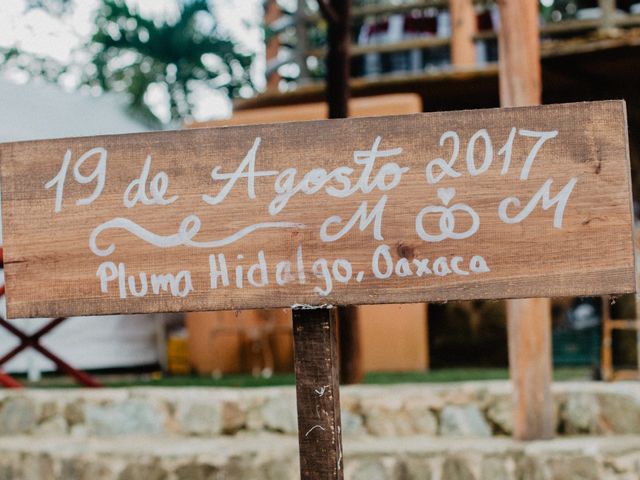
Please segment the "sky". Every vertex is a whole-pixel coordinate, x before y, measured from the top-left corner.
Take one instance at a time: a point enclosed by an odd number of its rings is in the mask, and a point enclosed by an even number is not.
[[[40,55],[50,56],[57,61],[64,64],[71,62],[78,53],[76,49],[92,34],[92,15],[100,0],[74,0],[75,4],[70,18],[55,19],[38,8],[25,13],[26,0],[0,0],[0,47],[7,47],[17,43],[22,50]],[[261,29],[258,28],[262,13],[261,0],[213,0],[219,20],[219,27],[222,32],[228,33],[246,49],[258,54],[254,67],[254,80],[260,89],[263,78],[264,59],[262,54],[264,47]],[[230,103],[223,94],[204,90],[198,93],[198,105],[194,114],[197,120],[229,116],[231,108]],[[127,0],[128,4],[146,16],[169,19],[175,16],[178,10],[178,0]],[[150,92],[149,102],[154,113],[162,119],[167,119],[168,113],[162,100],[163,92],[158,89]],[[77,85],[77,77],[71,73],[59,81],[66,90],[73,90]],[[28,80],[24,75],[17,72],[8,72],[7,76],[12,80],[19,83]],[[254,26],[247,30],[246,23]]]

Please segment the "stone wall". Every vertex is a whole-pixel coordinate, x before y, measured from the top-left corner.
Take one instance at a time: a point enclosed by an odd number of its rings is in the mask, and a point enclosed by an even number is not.
[[[297,430],[295,395],[293,387],[242,389],[212,388],[163,388],[32,390],[0,390],[0,435],[68,435],[74,438],[164,434],[203,437],[265,432],[295,434]],[[341,388],[343,432],[345,436],[399,437],[413,435],[468,437],[508,436],[512,432],[510,386],[509,382],[472,382],[436,385],[352,386]],[[640,434],[640,383],[567,383],[554,384],[554,398],[557,434],[566,435]]]
[[[297,440],[290,435],[262,434],[253,436],[226,437],[214,439],[168,437],[161,440],[156,437],[122,437],[118,442],[104,439],[80,440],[37,439],[22,437],[0,439],[0,480],[299,480]],[[401,440],[386,438],[346,438],[344,442],[344,471],[346,480],[637,480],[640,476],[640,437],[563,438],[542,442],[521,443],[505,438],[492,438],[479,443],[476,439],[459,439],[416,436]]]
[[[192,388],[184,389],[146,388],[85,390],[80,389],[0,391],[0,480],[219,480],[254,479],[277,480],[298,478],[295,395],[292,387],[237,389]],[[523,443],[508,438],[511,428],[510,385],[507,381],[431,385],[355,386],[342,388],[345,478],[355,480],[637,480],[640,476],[640,384],[560,383],[553,386],[558,437],[550,441]]]

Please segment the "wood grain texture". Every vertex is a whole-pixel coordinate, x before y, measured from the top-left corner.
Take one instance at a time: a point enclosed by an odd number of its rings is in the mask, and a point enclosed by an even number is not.
[[[553,400],[551,392],[552,372],[551,328],[551,303],[549,298],[509,300],[507,306],[510,378],[513,384],[514,415],[513,436],[519,440],[538,440],[553,438],[555,430],[555,420],[553,410]]]
[[[451,20],[451,57],[452,65],[457,67],[474,66],[476,62],[476,52],[474,38],[477,31],[477,21],[474,6],[472,0],[450,0],[449,5]]]
[[[520,440],[549,439],[553,437],[555,430],[551,389],[552,376],[551,329],[551,306],[549,298],[509,300],[507,308],[510,377],[512,381],[514,410],[513,437]],[[516,6],[513,2],[500,2],[500,15],[503,23],[499,33],[499,45],[500,99],[502,107],[522,106],[539,104],[541,100],[541,85],[540,40],[538,20],[539,6],[536,2],[525,2]]]
[[[634,292],[629,166],[624,102],[612,101],[516,109],[486,110],[179,131],[2,144],[0,148],[8,310],[11,317],[284,307],[294,305],[402,303],[480,298],[512,298]],[[343,171],[342,184],[334,178],[325,185],[339,191],[348,177],[355,192],[339,199],[323,189],[313,194],[295,193],[280,212],[272,215],[268,211],[275,197],[276,176],[255,177],[255,198],[250,197],[248,178],[239,178],[223,202],[210,206],[202,195],[217,196],[229,180],[213,181],[209,173],[219,165],[218,175],[234,173],[259,139],[254,170],[280,172],[296,167],[294,186],[313,168]],[[101,257],[91,251],[89,239],[96,228],[123,217],[167,241],[174,241],[185,218],[196,215],[201,224],[192,242],[220,240],[261,222],[291,222],[292,228],[263,228],[223,247],[199,248],[183,244],[162,249],[119,227],[97,233],[95,246],[100,254],[113,245],[111,254]],[[149,180],[164,171],[169,181],[165,198],[176,199],[172,204],[124,206],[123,193],[141,174],[147,156],[151,157]],[[506,208],[509,219],[517,215],[550,179],[550,199],[575,177],[576,183],[567,200],[560,228],[553,227],[557,204],[544,211],[539,202],[520,223],[508,224],[499,218],[499,205],[511,196],[521,201]],[[83,184],[74,179],[73,170],[80,155],[99,146],[107,151],[106,181],[100,194],[90,205],[76,204],[94,193],[96,181]],[[504,155],[499,153],[513,128],[534,131],[558,131],[557,137],[543,143],[525,180],[521,180],[523,163],[538,140],[516,134],[510,167],[503,176]],[[329,218],[327,233],[335,236],[367,201],[367,215],[387,196],[380,224],[379,240],[374,238],[375,221],[361,231],[358,223],[337,241],[321,241],[320,228]],[[468,142],[484,128],[494,148],[487,171],[471,176],[466,159]],[[442,134],[455,130],[460,139],[460,155],[453,167],[459,177],[446,176],[433,185],[426,181],[425,168],[439,157],[448,161],[453,150],[451,137],[439,145]],[[184,297],[174,296],[169,288],[153,294],[149,276],[188,271],[193,289]],[[436,236],[441,230],[440,219],[458,235],[473,230],[473,218],[464,205],[477,213],[478,230],[467,238],[425,242],[416,229],[416,220],[425,207],[437,208],[421,216],[424,232]],[[370,151],[379,136],[379,151],[402,149],[397,155],[377,159],[369,176],[364,165],[354,163],[354,151]],[[71,157],[59,213],[55,212],[56,187],[43,188],[59,171],[68,149]],[[392,170],[392,162],[406,169],[396,186],[384,191],[374,186],[376,176]],[[103,263],[124,264],[125,274],[105,283],[103,293],[97,272]],[[248,271],[259,259],[264,254],[268,285],[254,286],[247,281]],[[490,271],[465,275],[450,273],[454,260],[467,273],[472,257],[481,255]],[[217,277],[217,288],[211,288],[211,258],[220,270],[220,255],[224,255],[229,277],[228,287]],[[325,275],[339,258],[350,262],[353,278],[342,284],[346,272],[339,262],[329,289]],[[480,169],[484,158],[483,139],[477,140],[470,162]],[[79,169],[79,179],[90,176],[99,158],[93,155]],[[140,272],[146,273],[147,295],[138,298],[131,293],[129,282],[140,292]],[[276,284],[276,266],[290,261],[291,275],[280,274],[286,285]],[[389,279],[374,275],[373,258],[378,258],[380,274],[390,273]],[[421,277],[416,265],[425,258],[429,261]],[[237,267],[242,267],[242,288],[237,288]],[[262,278],[260,265],[253,269],[254,280]],[[392,175],[385,175],[384,185],[393,185]],[[456,219],[448,226],[447,211]],[[193,235],[194,222],[184,228]]]
[[[541,74],[539,30],[539,7],[538,2],[527,1],[523,2],[517,2],[506,0],[498,0],[500,16],[502,20],[498,35],[499,65],[499,78],[501,106],[506,107],[532,105],[539,105],[541,101]]]
[[[336,309],[315,309],[305,310],[293,309],[294,349],[295,363],[301,479],[306,480],[343,479],[342,445],[338,373],[336,326]]]

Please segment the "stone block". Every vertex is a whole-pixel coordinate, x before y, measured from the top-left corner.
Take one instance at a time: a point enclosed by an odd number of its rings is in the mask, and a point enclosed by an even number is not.
[[[266,429],[268,430],[291,434],[297,434],[297,411],[295,395],[293,393],[285,394],[272,397],[266,400],[261,409],[261,415]]]
[[[513,409],[511,396],[500,396],[493,399],[488,406],[486,413],[486,418],[494,427],[497,433],[510,436],[513,431]]]
[[[600,406],[595,395],[588,393],[570,393],[567,397],[561,409],[561,416],[564,432],[571,435],[580,434],[594,434],[598,431],[598,427],[600,411]]]
[[[422,456],[411,456],[405,460],[403,468],[404,472],[403,476],[401,478],[408,480],[432,480],[432,470],[430,461]]]
[[[640,434],[640,398],[636,398],[625,395],[617,394],[602,394],[598,396],[599,414],[598,429],[603,433],[626,434]]]
[[[148,402],[137,399],[133,399],[111,404],[103,405],[89,404],[85,405],[84,414],[89,433],[99,436],[127,435],[134,434],[138,435],[145,434],[158,434],[164,431],[165,416],[163,412],[158,411]]]
[[[63,480],[113,480],[117,478],[112,469],[104,462],[100,462],[93,460],[85,460],[81,458],[64,459],[60,462],[58,479]]]
[[[513,468],[510,468],[510,459],[499,457],[488,457],[483,460],[480,478],[482,480],[515,480],[515,477],[513,473]]]
[[[219,401],[214,403],[184,403],[180,405],[177,414],[178,420],[181,426],[181,431],[183,434],[200,436],[212,436],[220,434],[223,430],[222,409],[222,405]]]
[[[145,465],[147,464],[129,464],[125,468],[118,477],[118,480],[164,480],[168,479],[168,472],[159,465],[153,464]]]
[[[464,436],[487,437],[491,436],[492,432],[489,425],[477,406],[473,405],[466,405],[464,406],[447,406],[442,409],[440,420],[440,434],[444,436]]]
[[[226,434],[232,434],[246,427],[246,413],[241,408],[238,402],[228,401],[224,401],[222,405],[221,419],[222,427],[222,432]]]
[[[470,465],[467,460],[462,457],[455,456],[453,457],[449,457],[445,459],[442,468],[442,474],[441,478],[448,480],[477,480]]]
[[[20,396],[7,398],[0,408],[0,435],[10,435],[30,433],[36,425],[37,417],[36,405],[31,399]]]
[[[66,435],[68,431],[68,426],[66,421],[63,416],[59,415],[54,416],[49,418],[40,423],[35,429],[35,434],[42,436],[57,436]]]
[[[598,463],[592,456],[569,456],[562,458],[552,458],[548,463],[549,478],[555,480],[602,480]]]
[[[356,480],[400,480],[400,476],[402,471],[402,467],[395,458],[388,456],[365,456],[361,458],[352,458],[345,462],[344,468],[345,478]]]

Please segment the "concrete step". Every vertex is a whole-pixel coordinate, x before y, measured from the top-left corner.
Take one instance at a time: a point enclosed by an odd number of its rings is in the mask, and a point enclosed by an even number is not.
[[[55,436],[47,437],[20,436],[0,438],[0,480],[226,480],[247,479],[282,480],[299,478],[296,436],[280,434],[240,434],[232,437],[200,438],[173,436],[131,436],[79,439]],[[566,437],[553,440],[523,443],[503,437],[477,439],[467,438],[436,438],[428,436],[410,436],[399,438],[363,436],[344,440],[345,478],[353,480],[628,480],[640,478],[640,436],[582,437]]]

